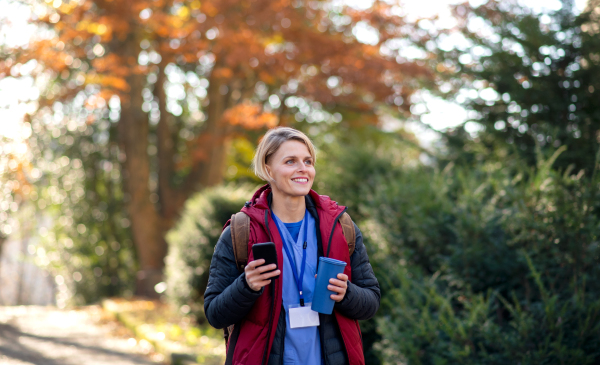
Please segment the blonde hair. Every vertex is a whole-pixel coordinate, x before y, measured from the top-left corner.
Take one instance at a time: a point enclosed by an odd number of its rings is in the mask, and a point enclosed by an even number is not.
[[[264,135],[257,148],[253,160],[253,166],[255,175],[261,179],[268,182],[272,180],[266,168],[269,159],[279,148],[285,141],[295,140],[305,144],[313,160],[314,165],[316,162],[316,150],[311,140],[303,133],[295,129],[287,127],[278,127],[270,130]]]

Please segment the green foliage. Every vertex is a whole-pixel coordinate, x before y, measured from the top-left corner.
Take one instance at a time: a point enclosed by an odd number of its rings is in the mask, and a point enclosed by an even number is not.
[[[386,312],[377,319],[379,331],[383,334],[381,342],[376,345],[385,363],[397,363],[398,359],[407,364],[465,364],[472,363],[481,347],[475,348],[480,343],[482,335],[488,335],[493,339],[497,333],[492,333],[496,329],[489,318],[491,302],[487,295],[467,293],[469,297],[461,296],[455,299],[447,293],[441,292],[436,282],[437,274],[432,277],[426,278],[415,270],[410,271],[403,266],[392,272],[394,280],[398,281],[397,287],[390,289],[383,298],[381,311]],[[385,283],[386,277],[379,278],[388,288],[391,283]],[[457,308],[457,303],[462,307]]]
[[[382,288],[382,306],[376,318],[377,336],[366,333],[373,338],[379,337],[373,349],[384,363],[433,364],[497,364],[536,363],[592,364],[599,362],[600,269],[597,264],[600,254],[598,239],[600,233],[599,202],[597,196],[600,180],[596,171],[586,178],[584,170],[560,172],[553,168],[563,148],[546,158],[539,149],[535,167],[519,159],[503,164],[494,160],[467,167],[450,164],[442,171],[425,167],[394,166],[390,155],[378,154],[376,145],[342,147],[337,156],[344,156],[343,169],[324,171],[335,175],[327,177],[335,199],[345,204],[351,198],[360,211],[358,224],[364,234],[371,261]],[[355,178],[344,174],[363,170],[364,181],[349,192],[344,186]],[[364,156],[373,156],[368,162],[374,166],[389,165],[379,173],[366,164]],[[367,343],[367,353],[372,354]]]
[[[392,133],[385,133],[376,128],[371,127],[351,128],[339,126],[335,128],[323,130],[321,134],[312,138],[318,150],[318,157],[316,167],[315,189],[321,194],[328,195],[341,204],[348,207],[354,219],[359,220],[365,216],[367,207],[364,203],[370,199],[373,191],[380,185],[381,179],[399,179],[401,166],[417,166],[420,149],[415,142],[415,136],[403,130]]]
[[[600,332],[600,301],[585,302],[577,293],[560,300],[558,293],[551,297],[546,296],[539,302],[522,305],[514,294],[510,302],[491,290],[484,294],[465,290],[458,293],[448,290],[442,290],[436,280],[437,276],[425,277],[401,267],[394,275],[401,287],[390,290],[383,299],[382,310],[386,313],[376,320],[383,337],[382,341],[376,345],[385,363],[397,363],[399,358],[409,364],[546,364],[596,364],[600,356],[598,336]],[[502,320],[498,317],[504,308],[510,312],[509,318]],[[536,286],[540,293],[546,293],[539,280]],[[536,272],[531,263],[532,274]]]
[[[203,295],[207,285],[210,263],[215,246],[221,234],[223,226],[230,218],[232,214],[238,212],[255,191],[255,187],[250,185],[226,185],[213,188],[205,189],[188,200],[181,218],[175,227],[167,235],[167,241],[169,245],[169,252],[166,259],[167,297],[185,312],[189,311],[201,321],[203,317]]]
[[[252,161],[256,147],[256,145],[252,142],[254,139],[251,133],[243,138],[237,138],[232,141],[227,158],[227,165],[228,167],[225,175],[227,182],[243,183],[260,184],[264,182],[255,175],[253,170],[251,167]]]
[[[475,140],[461,128],[445,133],[450,149],[450,160],[473,163],[478,159],[488,158],[500,149],[511,155],[516,155],[533,166],[536,161],[536,145],[547,151],[563,146],[569,147],[556,162],[557,169],[564,169],[574,163],[576,170],[586,169],[588,173],[593,169],[595,153],[598,149],[598,141],[600,110],[597,101],[600,90],[600,64],[596,59],[596,52],[600,45],[600,38],[594,29],[596,22],[594,13],[584,12],[578,16],[574,15],[571,1],[563,1],[563,9],[543,15],[514,1],[490,1],[478,7],[472,7],[465,3],[455,6],[455,12],[461,34],[465,39],[458,47],[448,49],[445,34],[433,35],[440,48],[433,47],[432,66],[437,66],[444,83],[445,96],[456,100],[472,111],[469,118],[484,128]]]
[[[6,138],[0,135],[0,254],[2,251],[2,245],[8,236],[12,231],[12,226],[14,226],[14,212],[18,211],[19,205],[22,201],[22,194],[15,194],[15,192],[21,192],[24,190],[28,192],[32,189],[27,185],[24,185],[22,180],[23,174],[23,166],[20,165],[18,158],[15,158],[17,147],[17,143],[12,143]]]
[[[366,243],[380,244],[382,237],[378,236],[378,222],[369,219],[375,192],[384,184],[403,178],[405,173],[411,173],[418,164],[420,150],[414,142],[414,136],[402,130],[394,133],[384,133],[375,128],[349,129],[345,126],[340,126],[332,130],[326,130],[312,138],[318,148],[317,174],[314,188],[321,194],[328,195],[341,204],[348,207],[348,212],[361,229],[371,228],[372,240]],[[378,356],[372,345],[381,340],[381,336],[377,332],[377,323],[372,320],[362,322],[361,327],[366,363],[373,365],[381,363]],[[368,247],[371,262],[375,267],[379,261],[383,262],[384,250],[373,251]],[[376,274],[385,270],[376,268]],[[401,167],[410,167],[405,170]]]
[[[133,294],[137,261],[129,230],[130,223],[125,207],[126,196],[121,187],[122,181],[119,150],[115,140],[116,125],[105,119],[89,124],[76,118],[80,113],[87,113],[84,105],[64,105],[57,103],[54,116],[49,110],[44,110],[31,123],[33,134],[29,142],[36,174],[31,173],[36,188],[27,196],[37,207],[42,223],[38,230],[46,253],[38,259],[40,265],[48,269],[55,275],[61,275],[65,287],[59,284],[58,305],[69,303],[80,304],[95,302],[102,298],[120,295],[129,296]]]

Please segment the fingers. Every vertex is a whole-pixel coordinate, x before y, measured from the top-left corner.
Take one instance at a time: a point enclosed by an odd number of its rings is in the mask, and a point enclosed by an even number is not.
[[[246,276],[247,280],[250,278],[255,278],[255,280],[265,280],[272,277],[276,276],[280,274],[280,270],[275,270],[277,266],[274,264],[270,265],[269,265],[251,270],[246,271]]]
[[[330,295],[330,298],[334,300],[335,302],[339,302],[343,299],[345,294],[339,294],[335,295]]]
[[[259,291],[263,287],[271,283],[270,277],[271,278],[275,276],[280,275],[280,270],[273,270],[277,268],[277,264],[263,265],[265,261],[264,259],[261,259],[250,262],[244,269],[247,283],[250,288],[255,291]]]
[[[270,284],[271,282],[271,280],[261,280],[263,281],[253,282],[253,283],[251,286],[249,282],[249,285],[253,290],[258,291],[265,286]]]
[[[332,285],[345,288],[347,287],[347,281],[344,281],[336,279],[330,279],[329,282]]]
[[[257,269],[260,273],[272,270],[276,268],[277,266],[276,264],[264,265],[265,261],[264,259],[258,259],[247,264],[245,271]]]
[[[269,265],[265,265],[257,267],[256,270],[257,272],[262,273],[273,270],[277,268],[277,265],[275,264],[271,264]]]
[[[333,292],[338,294],[332,294],[331,293],[330,298],[337,302],[341,301],[344,297],[346,293],[346,289],[345,287],[341,287],[330,285],[328,285],[328,289]]]
[[[329,280],[328,290],[332,291],[337,294],[330,295],[330,298],[339,303],[344,297],[347,290],[347,286],[348,276],[344,274],[338,274],[337,279],[333,278]]]
[[[333,278],[332,277],[329,281],[330,284],[340,287],[347,288],[347,286],[348,276],[344,274],[338,274],[337,277],[337,279]]]
[[[246,268],[251,270],[257,267],[258,266],[262,265],[266,262],[265,261],[264,259],[260,259],[249,262],[246,266]]]
[[[260,275],[260,278],[264,278],[265,279],[270,278],[275,276],[280,275],[280,270],[276,270]],[[272,268],[274,269],[276,266]]]
[[[342,287],[329,284],[327,288],[332,291],[336,293],[342,294],[346,292],[347,288],[346,286]]]
[[[259,280],[255,277],[250,277],[246,276],[246,281],[249,287],[254,291],[259,291],[261,288],[270,283],[270,280],[266,281],[262,280]]]

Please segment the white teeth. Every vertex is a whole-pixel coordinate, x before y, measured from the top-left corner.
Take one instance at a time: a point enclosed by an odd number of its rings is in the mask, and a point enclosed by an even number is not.
[[[301,182],[308,182],[308,179],[292,179],[292,181]]]

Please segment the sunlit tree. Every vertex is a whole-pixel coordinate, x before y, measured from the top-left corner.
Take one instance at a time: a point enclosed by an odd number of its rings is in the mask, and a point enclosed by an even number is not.
[[[28,177],[31,173],[31,166],[27,158],[27,146],[21,141],[17,141],[4,137],[0,137],[0,256],[1,258],[3,244],[10,235],[16,232],[12,232],[19,228],[19,220],[15,214],[24,202],[26,197],[32,190]]]
[[[72,153],[62,168],[68,168],[76,160],[82,161],[84,176],[74,177],[92,185],[96,173],[108,174],[108,185],[121,184],[114,194],[105,189],[106,199],[119,199],[120,190],[128,215],[130,228],[140,268],[138,294],[152,295],[154,286],[161,278],[166,250],[164,234],[173,224],[190,194],[200,188],[217,184],[223,179],[226,158],[231,139],[250,130],[297,123],[338,123],[343,120],[364,124],[377,124],[379,109],[402,115],[408,112],[412,91],[431,78],[427,67],[406,60],[399,55],[400,40],[413,29],[404,23],[397,4],[377,0],[364,9],[349,7],[338,1],[266,0],[148,1],[80,0],[32,1],[33,22],[39,26],[38,35],[25,47],[3,50],[0,75],[32,76],[43,89],[28,118],[36,136],[47,135],[36,142],[41,155],[52,149],[54,158]],[[95,190],[94,198],[84,197],[91,210],[103,201]],[[92,165],[85,160],[92,155],[99,156]]]
[[[440,90],[444,95],[461,103],[469,110],[470,132],[478,137],[474,143],[467,142],[473,138],[460,127],[446,135],[453,152],[471,161],[502,151],[502,156],[513,155],[524,157],[532,165],[536,164],[538,148],[548,156],[561,146],[568,148],[555,162],[560,169],[573,168],[577,171],[586,170],[588,175],[592,172],[599,146],[600,126],[600,109],[597,102],[600,88],[600,58],[597,51],[600,46],[598,34],[598,1],[590,1],[586,10],[577,16],[572,0],[563,0],[561,9],[542,12],[522,5],[516,1],[489,1],[475,8],[466,3],[455,6],[453,10],[457,23],[455,28],[438,32],[432,30],[433,41],[430,45],[430,62],[437,70],[443,82]]]

